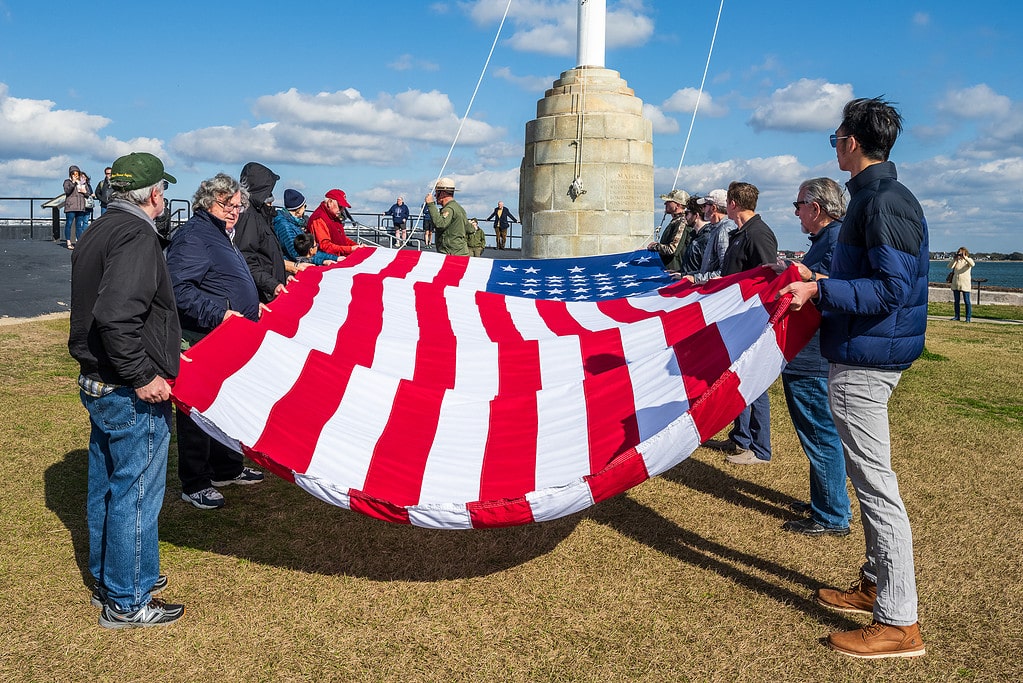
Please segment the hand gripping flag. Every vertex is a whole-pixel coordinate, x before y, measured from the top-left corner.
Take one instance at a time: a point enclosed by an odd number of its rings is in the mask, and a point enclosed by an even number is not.
[[[814,307],[788,310],[788,296],[776,301],[778,290],[799,277],[793,267],[778,276],[767,266],[698,286],[672,282],[656,257],[644,252],[574,259],[501,261],[422,252],[363,248],[333,267],[305,269],[258,323],[234,316],[187,352],[174,388],[174,401],[207,432],[324,501],[387,521],[444,529],[508,526],[553,519],[588,508],[678,464],[765,391],[816,330],[820,319]]]

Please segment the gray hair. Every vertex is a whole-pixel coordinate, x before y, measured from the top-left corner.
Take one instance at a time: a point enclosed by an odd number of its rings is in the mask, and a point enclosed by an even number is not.
[[[806,201],[817,203],[825,214],[834,219],[840,219],[844,217],[846,212],[845,198],[842,190],[836,181],[826,177],[820,177],[807,180],[802,182],[799,187],[800,192],[806,191],[804,197]]]
[[[225,197],[231,197],[237,193],[241,192],[241,201],[244,207],[248,203],[248,192],[238,180],[224,173],[219,173],[212,178],[202,181],[193,198],[193,210],[200,209],[208,211],[215,201],[221,200]]]
[[[111,192],[111,200],[123,200],[137,206],[144,206],[148,201],[153,191],[158,187],[162,188],[165,181],[161,179],[149,186],[128,191],[117,191],[115,190]]]

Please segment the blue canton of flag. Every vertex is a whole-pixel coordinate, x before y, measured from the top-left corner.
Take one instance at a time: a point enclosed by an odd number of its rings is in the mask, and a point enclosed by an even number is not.
[[[674,283],[658,255],[645,250],[629,253],[600,256],[534,260],[495,260],[486,288],[490,292],[511,296],[560,301],[596,301],[630,296],[662,287]]]

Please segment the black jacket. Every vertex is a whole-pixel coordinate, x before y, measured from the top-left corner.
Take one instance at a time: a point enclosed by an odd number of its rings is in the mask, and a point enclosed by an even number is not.
[[[126,207],[126,202],[113,201],[104,215],[92,223],[79,241],[72,255],[72,289],[69,352],[79,362],[82,375],[105,383],[140,388],[159,376],[172,379],[178,372],[181,334],[170,277],[157,234],[152,224]]]
[[[755,214],[739,229],[730,235],[729,244],[724,256],[721,275],[729,275],[741,272],[763,265],[774,264],[777,260],[777,238],[771,229],[761,218],[759,214]]]
[[[274,299],[276,286],[286,283],[287,277],[283,255],[273,227],[273,222],[276,211],[263,202],[272,195],[275,184],[279,177],[262,164],[251,162],[243,167],[240,180],[248,189],[250,206],[241,215],[235,227],[234,243],[244,256],[259,292],[260,302],[267,303]]]

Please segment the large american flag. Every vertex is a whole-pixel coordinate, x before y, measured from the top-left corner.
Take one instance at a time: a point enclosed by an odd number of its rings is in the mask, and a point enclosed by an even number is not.
[[[588,508],[678,464],[765,390],[816,330],[820,318],[812,306],[793,313],[776,292],[798,277],[793,268],[779,275],[766,267],[698,286],[672,282],[656,257],[646,252],[561,260],[496,260],[364,247],[333,267],[305,269],[258,323],[234,316],[186,353],[173,397],[206,431],[326,502],[388,521],[445,529],[507,526],[553,519]]]

